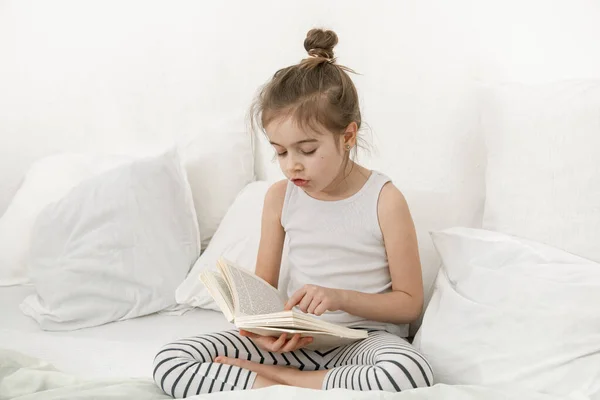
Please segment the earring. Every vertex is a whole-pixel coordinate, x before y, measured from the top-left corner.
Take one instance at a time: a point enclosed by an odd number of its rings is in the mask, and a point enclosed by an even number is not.
[[[347,144],[346,143],[345,148],[346,150],[350,150],[351,146]]]

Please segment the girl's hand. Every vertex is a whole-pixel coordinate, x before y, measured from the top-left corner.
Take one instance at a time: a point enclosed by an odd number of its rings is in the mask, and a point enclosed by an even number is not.
[[[315,285],[304,285],[301,289],[297,290],[289,299],[284,308],[286,310],[290,310],[297,305],[303,312],[313,314],[318,316],[322,315],[325,311],[336,311],[342,309],[345,302],[345,296],[346,292],[340,289],[335,289],[323,287]]]
[[[279,338],[259,335],[240,329],[240,335],[242,336],[249,337],[259,347],[264,350],[271,352],[276,352],[281,353],[294,351],[308,345],[313,341],[313,337],[305,337],[301,338],[300,334],[296,334],[291,337],[291,339],[287,340],[287,333],[283,333]]]

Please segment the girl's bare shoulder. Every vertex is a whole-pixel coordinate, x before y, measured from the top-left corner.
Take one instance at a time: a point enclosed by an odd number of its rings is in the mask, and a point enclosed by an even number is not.
[[[274,211],[278,214],[280,214],[284,203],[287,186],[287,179],[283,179],[272,184],[267,191],[265,196],[264,207],[270,210]]]

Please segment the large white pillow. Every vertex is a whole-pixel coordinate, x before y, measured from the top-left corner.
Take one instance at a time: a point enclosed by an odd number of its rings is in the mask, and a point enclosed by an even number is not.
[[[27,268],[28,257],[33,226],[37,217],[44,207],[51,203],[60,199],[70,190],[85,179],[97,175],[126,162],[129,158],[122,156],[87,154],[62,153],[42,158],[34,163],[29,169],[20,187],[8,207],[5,213],[0,219],[0,286],[29,283]]]
[[[30,274],[37,293],[26,298],[21,305],[22,312],[34,318],[44,330],[72,330],[140,316],[167,309],[176,305],[174,294],[177,286],[184,278],[200,252],[200,238],[190,189],[177,152],[171,151],[155,157],[139,159],[84,181],[58,202],[46,207],[39,216],[34,228],[30,261]]]
[[[201,135],[180,146],[180,150],[193,195],[198,222],[202,239],[202,249],[206,248],[224,216],[238,194],[246,185],[254,180],[254,159],[251,136],[245,129],[243,117],[235,118],[227,118],[223,117],[220,123],[205,127]]]
[[[453,228],[432,234],[433,241],[444,263],[437,278],[434,292],[414,342],[431,363],[438,383],[457,384],[523,386],[534,390],[562,396],[570,394],[600,395],[600,264],[573,255],[553,247],[501,233],[467,228]]]
[[[542,242],[590,259],[600,262],[600,80],[566,81],[538,85],[508,84],[490,87],[484,91],[482,120],[487,150],[486,193],[483,228],[499,231]]]
[[[264,199],[270,184],[264,181],[257,181],[249,184],[240,192],[226,214],[207,248],[198,259],[186,279],[179,286],[176,291],[176,298],[178,303],[196,307],[219,310],[215,302],[199,279],[200,273],[205,270],[216,270],[216,264],[219,257],[223,256],[240,266],[254,272],[257,256],[261,233],[261,221]],[[278,286],[285,289],[287,282],[286,246],[284,253]]]

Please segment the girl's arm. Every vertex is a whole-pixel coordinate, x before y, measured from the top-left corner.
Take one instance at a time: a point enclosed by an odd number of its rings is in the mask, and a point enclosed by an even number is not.
[[[281,223],[281,214],[284,201],[287,182],[285,179],[272,185],[268,190],[265,197],[262,216],[261,229],[261,236],[258,251],[255,274],[270,283],[273,287],[277,288],[279,277],[285,233]]]
[[[388,183],[382,189],[378,205],[378,215],[386,250],[392,282],[392,292],[381,294],[370,294],[353,291],[343,291],[341,308],[350,314],[373,320],[400,324],[413,322],[421,315],[423,304],[423,287],[421,266],[415,229],[408,205],[402,193],[392,184]]]

